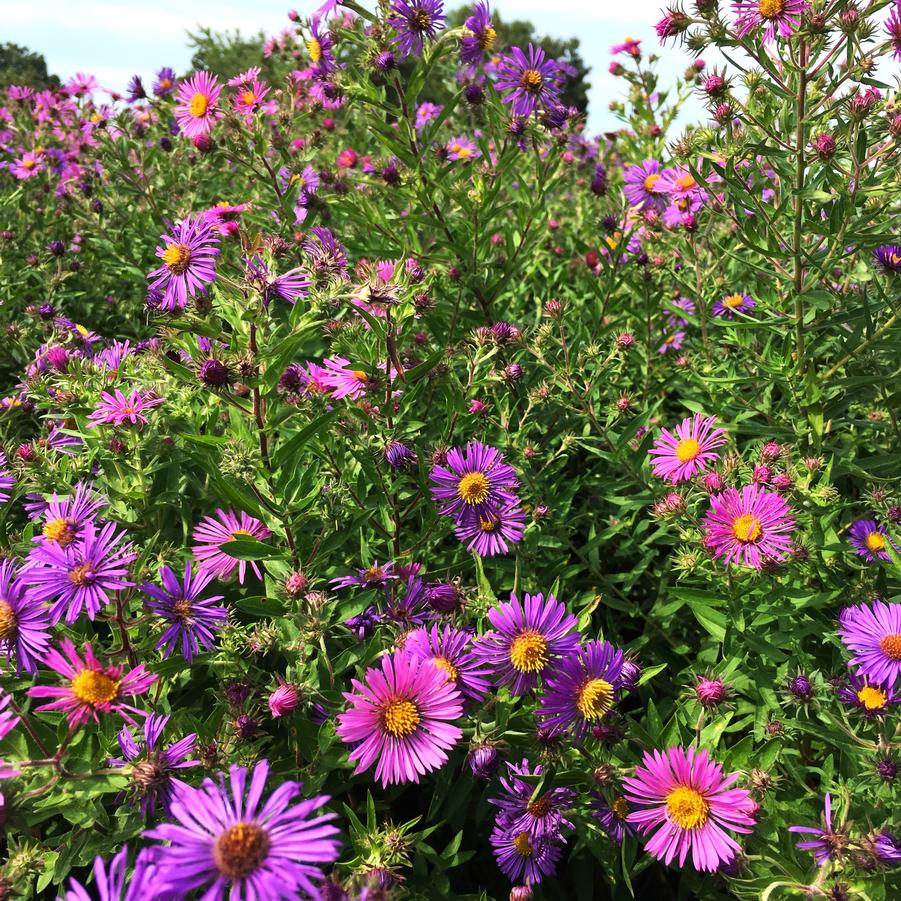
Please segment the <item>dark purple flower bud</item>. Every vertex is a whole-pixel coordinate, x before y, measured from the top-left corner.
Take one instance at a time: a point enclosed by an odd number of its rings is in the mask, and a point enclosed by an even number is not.
[[[168,153],[172,150],[173,146],[173,142],[169,136],[163,135],[159,140],[159,146],[163,151]]]
[[[229,369],[221,360],[211,358],[204,361],[201,365],[198,371],[198,377],[201,382],[210,387],[216,388],[220,388],[225,386],[229,383],[231,376]]]
[[[239,706],[245,702],[250,695],[251,689],[250,685],[244,682],[238,681],[230,682],[225,688],[224,693],[227,701],[234,706]]]
[[[396,66],[396,59],[394,53],[388,50],[384,50],[377,54],[373,60],[373,66],[377,72],[386,73],[392,71]]]
[[[497,769],[498,765],[498,753],[496,748],[492,745],[486,743],[478,745],[470,750],[467,760],[473,775],[477,778],[486,780],[491,778]]]
[[[626,658],[623,662],[621,674],[621,688],[626,692],[634,691],[637,687],[642,671],[641,667],[634,659]]]
[[[876,770],[881,779],[887,782],[891,782],[896,778],[898,771],[898,764],[891,756],[884,756],[877,759]]]
[[[465,86],[463,94],[466,102],[472,106],[476,106],[480,105],[484,102],[485,96],[484,90],[481,85],[475,83],[471,83]]]
[[[510,363],[503,369],[503,378],[509,382],[514,382],[518,381],[522,378],[523,372],[522,366],[517,363]]]
[[[236,719],[234,725],[235,734],[238,739],[243,741],[247,741],[253,738],[259,732],[259,727],[257,721],[251,716],[247,714],[241,714]]]
[[[592,734],[601,743],[609,747],[613,746],[622,741],[626,733],[625,724],[621,716],[615,713],[610,713],[603,720],[592,728]]]
[[[790,693],[799,701],[803,703],[807,703],[813,698],[815,693],[813,685],[808,677],[802,673],[789,680],[788,687]]]
[[[415,465],[418,461],[418,457],[414,451],[401,441],[392,440],[384,447],[384,456],[386,461],[391,468],[395,470],[401,470],[409,468]]]
[[[425,276],[425,271],[421,265],[416,259],[411,257],[405,260],[405,272],[412,283],[417,284],[421,282]]]
[[[430,607],[438,613],[447,614],[453,613],[462,606],[462,597],[460,591],[453,583],[445,582],[437,582],[427,584],[425,591],[425,598]]]
[[[658,21],[655,26],[656,32],[661,44],[664,44],[669,38],[678,36],[687,30],[691,23],[691,19],[682,11],[676,8],[671,8],[666,10],[663,18]]]
[[[48,251],[54,256],[58,257],[63,255],[65,251],[65,246],[62,240],[54,240],[49,242],[47,246]]]
[[[48,303],[46,303],[39,306],[38,313],[42,320],[52,319],[56,312],[54,306]]]

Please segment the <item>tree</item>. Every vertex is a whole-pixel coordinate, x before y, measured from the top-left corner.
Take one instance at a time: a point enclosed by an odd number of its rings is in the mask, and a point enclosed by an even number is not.
[[[3,42],[0,46],[0,89],[4,89],[13,84],[25,85],[39,89],[52,88],[58,87],[60,83],[58,77],[48,73],[47,66],[43,56],[17,44]]]
[[[244,37],[239,30],[216,32],[207,27],[199,27],[196,32],[188,32],[189,42],[194,51],[191,64],[194,71],[205,70],[224,78],[230,78],[254,66],[260,66],[261,76],[270,83],[279,83],[285,75],[284,66],[281,61],[274,56],[268,59],[263,57],[262,48],[266,37],[262,31],[253,36]]]

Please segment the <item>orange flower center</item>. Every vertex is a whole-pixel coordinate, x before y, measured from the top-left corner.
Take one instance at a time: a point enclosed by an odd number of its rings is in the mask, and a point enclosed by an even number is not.
[[[70,685],[73,695],[80,701],[91,706],[95,706],[113,701],[119,694],[120,682],[113,679],[98,670],[83,670],[72,679]]]
[[[666,798],[666,810],[671,820],[682,829],[690,830],[702,827],[707,822],[709,815],[709,805],[700,792],[690,786],[680,785],[669,792]]]
[[[741,306],[743,299],[743,295],[737,293],[728,296],[723,299],[723,304],[728,308],[733,309]]]
[[[189,102],[188,108],[190,115],[196,118],[201,118],[205,116],[209,107],[209,98],[201,92],[196,92],[191,98]]]
[[[785,0],[759,0],[758,9],[761,16],[766,19],[775,19],[784,11],[785,5]]]
[[[867,711],[875,711],[884,708],[887,702],[887,694],[882,690],[872,686],[866,685],[857,692],[857,697]]]
[[[545,637],[538,632],[530,629],[523,632],[515,638],[510,647],[509,656],[511,662],[515,669],[521,672],[540,672],[548,662],[549,645]]]
[[[885,539],[881,532],[877,531],[873,531],[866,536],[865,543],[868,549],[872,552],[876,553],[885,550]]]
[[[14,637],[17,632],[17,619],[16,614],[9,602],[4,599],[0,599],[0,639],[5,641]]]
[[[241,99],[245,105],[252,105],[256,100],[256,96],[252,90],[245,90],[241,95]]]
[[[624,797],[617,797],[611,805],[611,809],[614,814],[619,820],[624,821],[629,813],[628,803]]]
[[[880,648],[891,660],[901,661],[901,634],[894,633],[883,636],[880,642]]]
[[[449,682],[456,681],[459,675],[458,669],[445,657],[435,657],[433,660],[437,668],[441,669],[447,674]]]
[[[419,711],[415,703],[407,699],[398,698],[388,702],[382,709],[381,722],[383,729],[395,738],[405,738],[412,734],[420,723],[420,716]]]
[[[660,174],[650,174],[645,178],[643,183],[644,187],[647,191],[652,191],[660,178]]]
[[[239,822],[219,835],[213,848],[213,860],[220,874],[233,882],[243,880],[259,868],[269,852],[271,843],[267,831],[255,823]]]
[[[88,562],[77,566],[68,572],[68,580],[74,585],[78,587],[85,587],[89,585],[93,582],[94,575]]]
[[[532,801],[527,804],[527,811],[533,816],[537,818],[542,819],[548,815],[552,809],[552,804],[550,799],[547,795],[543,795]]]
[[[162,255],[162,260],[172,273],[176,275],[181,275],[187,270],[192,258],[191,248],[184,244],[176,244],[174,243],[167,246]]]
[[[512,842],[513,847],[518,856],[526,858],[531,857],[533,850],[528,832],[523,831],[517,834]]]
[[[760,519],[752,514],[745,514],[736,518],[733,522],[732,527],[732,531],[734,538],[743,543],[752,543],[756,541],[760,538],[762,531]]]
[[[30,158],[22,161],[22,167],[28,170],[33,169],[36,165],[36,160],[30,159]]]
[[[543,77],[540,72],[534,69],[527,69],[521,76],[519,84],[522,89],[530,94],[538,94],[542,88],[544,83]]]
[[[75,539],[74,529],[74,525],[69,519],[63,518],[57,518],[46,523],[42,530],[42,535],[50,541],[57,543],[61,547],[67,547]]]

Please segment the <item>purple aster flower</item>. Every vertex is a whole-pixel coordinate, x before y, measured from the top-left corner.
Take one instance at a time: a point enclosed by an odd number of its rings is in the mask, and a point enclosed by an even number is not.
[[[736,17],[735,26],[739,37],[743,39],[752,32],[763,29],[763,43],[772,43],[776,38],[777,34],[782,37],[790,37],[795,29],[800,25],[801,15],[811,6],[807,0],[733,0],[732,7]]]
[[[605,717],[619,697],[624,656],[622,651],[613,647],[610,642],[588,641],[577,653],[564,657],[547,677],[544,693],[536,713],[545,728],[556,730],[570,729],[576,741],[582,741],[591,728]]]
[[[689,480],[706,469],[713,462],[720,459],[716,449],[726,442],[727,432],[722,428],[716,428],[716,417],[703,417],[700,413],[684,419],[675,429],[675,434],[664,428],[656,444],[648,451],[652,461],[652,471],[656,477],[665,479],[673,484]]]
[[[812,851],[817,864],[821,866],[833,859],[841,856],[847,844],[847,837],[840,828],[833,829],[831,794],[826,793],[825,798],[823,821],[824,828],[797,826],[790,826],[788,831],[792,833],[813,835],[818,837],[811,840],[800,841],[795,845],[798,849]]]
[[[13,663],[17,674],[23,671],[33,674],[37,672],[37,664],[46,656],[50,642],[50,622],[49,613],[45,605],[30,594],[23,579],[17,571],[13,560],[0,560],[0,651],[5,657],[8,664]]]
[[[496,86],[498,90],[506,92],[502,99],[504,103],[510,103],[513,115],[527,117],[536,112],[539,106],[553,106],[559,101],[558,68],[556,62],[546,58],[544,50],[529,43],[528,56],[518,47],[513,47],[508,55],[504,56],[498,66]]]
[[[403,594],[397,593],[389,597],[389,602],[385,617],[405,628],[419,626],[435,618],[435,613],[427,603],[425,587],[422,579],[410,573],[406,580],[405,590]]]
[[[331,390],[333,399],[340,399],[346,397],[356,400],[365,395],[367,390],[373,383],[373,379],[365,370],[353,368],[351,361],[341,355],[337,357],[323,360],[323,369],[322,382]]]
[[[868,563],[874,563],[881,559],[887,562],[892,560],[886,549],[886,544],[890,541],[886,528],[875,521],[870,519],[862,519],[854,522],[851,526],[848,533],[848,540],[857,551],[858,556],[863,557]]]
[[[384,616],[375,606],[370,606],[361,613],[342,622],[360,641],[365,639],[376,627],[384,621]]]
[[[661,182],[661,167],[659,161],[652,159],[646,159],[642,163],[630,165],[625,171],[623,192],[630,205],[641,210],[651,209],[660,212],[664,209],[666,202],[663,186]]]
[[[490,837],[493,853],[501,871],[513,882],[525,881],[528,885],[539,884],[545,876],[551,876],[555,873],[558,860],[561,854],[560,844],[550,838],[536,837],[524,830],[507,829],[496,825]]]
[[[671,350],[676,351],[681,349],[687,334],[683,331],[677,331],[666,336],[658,349],[658,353],[664,354]]]
[[[576,617],[566,612],[565,606],[551,595],[545,600],[543,594],[525,595],[525,604],[521,603],[515,594],[511,594],[511,601],[499,604],[488,611],[488,618],[495,631],[488,632],[476,641],[474,648],[475,654],[495,666],[495,679],[499,685],[509,685],[514,696],[526,694],[536,687],[539,678],[556,659],[572,654],[579,646]]]
[[[472,747],[467,757],[471,772],[477,778],[486,780],[491,778],[497,769],[499,760],[496,747],[488,743],[482,743]]]
[[[206,570],[193,576],[190,561],[185,566],[183,583],[179,580],[175,572],[167,566],[162,566],[159,572],[164,588],[159,588],[145,581],[140,589],[154,599],[145,603],[151,611],[165,620],[169,625],[155,646],[168,658],[180,642],[183,657],[190,664],[201,647],[208,651],[214,650],[215,642],[215,632],[221,630],[227,623],[228,609],[214,605],[222,596],[203,598],[198,597],[215,577],[216,573]]]
[[[159,308],[172,312],[185,309],[189,295],[192,299],[199,292],[205,295],[208,285],[216,280],[215,260],[219,252],[219,236],[209,221],[202,215],[184,217],[169,233],[162,236],[163,245],[157,247],[156,254],[162,261],[163,265],[148,274],[150,290],[162,292]]]
[[[45,519],[40,536],[35,536],[34,541],[41,543],[53,543],[62,548],[66,548],[82,535],[84,525],[89,522],[96,524],[95,520],[97,512],[108,503],[105,499],[94,493],[93,486],[81,482],[77,484],[73,497],[60,499],[55,492],[42,514]]]
[[[173,775],[174,771],[201,765],[200,761],[187,758],[192,754],[197,737],[195,732],[188,735],[164,749],[158,747],[170,717],[151,714],[146,717],[143,726],[143,740],[139,742],[129,728],[124,725],[117,738],[124,758],[109,759],[108,764],[114,767],[127,767],[130,763],[131,789],[140,802],[141,814],[146,817],[155,815],[158,803],[169,816],[173,798],[179,789],[188,785]]]
[[[331,580],[332,586],[336,588],[355,587],[368,588],[385,587],[388,581],[399,577],[394,573],[394,563],[390,561],[380,565],[375,561],[368,568],[357,570],[357,575],[339,577]]]
[[[383,656],[379,666],[368,669],[364,681],[352,680],[353,693],[343,693],[350,707],[338,717],[337,735],[345,742],[353,745],[348,758],[357,764],[355,773],[361,773],[375,764],[375,777],[385,787],[390,784],[419,781],[420,775],[441,767],[447,759],[448,752],[462,736],[462,730],[453,723],[462,716],[461,695],[446,673],[429,661],[414,658],[402,652]]]
[[[876,268],[887,275],[896,275],[901,273],[901,246],[897,245],[883,245],[875,249],[873,253]],[[895,15],[898,20],[898,27],[901,31],[901,4],[895,9]]]
[[[857,654],[849,660],[849,666],[857,666],[859,674],[877,683],[884,683],[894,686],[901,674],[901,603],[887,603],[876,599],[871,605],[861,605],[854,608],[853,614],[843,617],[838,633],[843,643]]]
[[[443,107],[427,101],[419,105],[417,108],[414,126],[417,131],[421,130],[431,121],[437,118],[443,110]]]
[[[196,543],[193,548],[193,553],[201,572],[209,572],[219,579],[227,578],[237,566],[239,584],[243,584],[248,562],[231,556],[226,551],[222,550],[222,546],[233,541],[252,539],[263,541],[271,536],[270,530],[259,520],[242,511],[238,515],[232,510],[226,511],[218,507],[215,516],[205,516],[192,533],[192,537]],[[258,578],[262,578],[261,570],[255,561],[249,561],[250,567]]]
[[[418,455],[406,444],[397,440],[390,440],[386,445],[384,449],[384,456],[386,461],[391,468],[395,470],[404,470],[414,466],[418,463]]]
[[[715,301],[711,308],[712,315],[733,319],[736,313],[746,313],[755,307],[756,303],[751,296],[747,294],[733,293]]]
[[[270,764],[264,759],[249,772],[244,767],[232,765],[228,784],[221,773],[217,783],[207,778],[199,789],[185,788],[177,792],[171,804],[171,823],[162,824],[144,835],[170,844],[158,847],[157,876],[160,886],[184,897],[195,890],[205,892],[204,898],[249,901],[265,898],[280,901],[297,898],[301,894],[318,897],[317,883],[324,878],[322,866],[334,862],[339,853],[338,829],[329,822],[335,814],[320,811],[331,798],[323,795],[290,804],[301,792],[301,783],[289,780],[283,782],[262,802]]]
[[[7,466],[7,460],[3,452],[0,450],[0,503],[4,503],[10,499],[10,490],[15,486],[15,480]]]
[[[509,505],[494,511],[486,511],[478,516],[470,514],[459,519],[455,531],[459,540],[467,545],[468,551],[477,553],[483,557],[509,553],[509,546],[519,543],[523,537],[526,525],[526,515],[523,509],[516,505]]]
[[[838,687],[838,696],[841,701],[848,706],[857,708],[867,719],[885,715],[890,707],[898,703],[898,699],[895,695],[893,686],[886,683],[870,682],[866,676],[852,673],[849,677],[850,685]]]
[[[454,448],[448,451],[446,465],[434,465],[429,478],[434,484],[430,491],[436,502],[443,503],[439,511],[443,515],[455,516],[459,521],[466,516],[479,516],[516,503],[518,499],[512,490],[519,485],[513,467],[505,463],[501,452],[476,441],[467,442],[465,449]]]
[[[92,622],[100,609],[111,602],[111,593],[133,585],[127,578],[130,564],[138,556],[130,542],[117,547],[126,534],[125,530],[116,533],[117,524],[110,521],[99,530],[93,522],[86,522],[81,539],[65,548],[49,542],[33,547],[21,576],[32,588],[32,595],[36,601],[51,601],[50,614],[51,621],[55,626],[64,616],[67,624],[72,625],[84,610]]]
[[[872,841],[871,846],[874,854],[879,860],[882,863],[889,866],[896,866],[901,865],[901,838],[884,828]]]
[[[598,822],[607,834],[617,845],[621,845],[626,836],[633,837],[636,833],[635,829],[628,821],[628,816],[631,811],[629,804],[625,797],[619,796],[610,802],[598,793],[592,793],[591,814]]]
[[[539,764],[532,768],[527,758],[519,764],[507,762],[508,775],[500,779],[502,790],[500,797],[489,799],[489,803],[498,808],[496,825],[514,832],[524,831],[535,837],[559,838],[562,827],[574,828],[572,822],[566,818],[564,811],[574,804],[577,796],[575,791],[567,787],[551,788],[535,796],[535,784],[520,777],[540,776],[545,768]]]
[[[57,901],[150,901],[176,901],[172,895],[159,893],[156,879],[156,873],[153,863],[155,854],[149,849],[143,850],[138,854],[131,877],[128,879],[128,847],[124,846],[113,858],[107,867],[102,857],[96,856],[93,867],[93,881],[90,893],[75,877],[69,879],[69,889]]]
[[[403,644],[403,652],[416,659],[429,660],[446,674],[447,680],[455,685],[463,697],[471,701],[477,702],[483,699],[489,687],[486,677],[489,672],[485,666],[471,651],[472,635],[446,624],[442,632],[437,625],[433,625],[430,633],[426,628],[416,629],[405,637]]]
[[[169,67],[163,67],[156,73],[156,77],[153,88],[153,92],[156,96],[161,97],[168,96],[172,94],[174,90],[176,75],[173,69]]]
[[[248,278],[261,292],[264,306],[268,306],[273,299],[280,299],[293,305],[300,298],[308,296],[311,282],[309,277],[299,268],[292,269],[279,276],[275,276],[268,268],[263,260],[258,256],[247,261]]]
[[[425,40],[433,41],[445,20],[442,0],[392,0],[390,9],[393,15],[388,18],[388,23],[396,32],[393,42],[398,45],[398,59],[403,59],[412,54],[422,56]]]
[[[453,138],[446,143],[445,148],[447,155],[447,159],[451,161],[457,161],[477,158],[481,156],[481,152],[479,151],[475,142],[463,136]]]
[[[478,0],[473,7],[473,13],[464,22],[465,33],[460,42],[460,57],[462,64],[475,65],[482,61],[483,54],[492,52],[496,42],[497,34],[490,16],[490,10],[488,4],[485,0]]]
[[[93,413],[88,417],[90,426],[98,426],[102,424],[108,424],[122,426],[127,422],[132,426],[136,425],[140,427],[148,423],[145,412],[163,403],[165,398],[157,397],[151,392],[143,394],[134,388],[127,397],[116,387],[112,393],[103,391],[97,407]]]

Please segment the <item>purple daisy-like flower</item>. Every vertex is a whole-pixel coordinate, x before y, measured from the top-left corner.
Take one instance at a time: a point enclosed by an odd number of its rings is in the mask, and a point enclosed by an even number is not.
[[[427,602],[425,586],[422,579],[415,575],[409,574],[406,580],[405,590],[402,594],[397,591],[388,593],[389,600],[386,612],[386,618],[404,628],[410,628],[421,625],[435,618],[436,614]]]
[[[60,499],[55,492],[43,512],[45,521],[39,536],[35,536],[34,541],[41,543],[54,543],[63,549],[82,536],[84,525],[89,522],[95,523],[96,513],[107,504],[106,500],[94,493],[92,486],[78,482],[73,496]]]
[[[175,85],[176,75],[173,69],[169,67],[163,67],[157,72],[153,88],[153,93],[159,97],[169,96],[173,93]]]
[[[710,463],[720,458],[715,450],[726,442],[727,432],[722,428],[716,428],[716,417],[705,417],[700,414],[686,418],[677,426],[674,434],[664,428],[656,444],[648,451],[652,461],[652,473],[674,484],[688,480],[706,469]]]
[[[501,871],[513,882],[523,882],[529,886],[540,883],[545,876],[551,876],[555,873],[558,860],[562,852],[559,843],[549,838],[537,837],[524,830],[509,829],[496,825],[490,838],[493,853]]]
[[[642,163],[630,165],[625,171],[623,192],[630,205],[641,210],[653,209],[660,213],[666,205],[665,191],[661,182],[661,167],[659,161],[652,159],[646,159]]]
[[[891,43],[893,51],[893,56],[895,60],[901,61],[901,2],[896,1],[895,6],[886,20],[885,25],[885,30]],[[896,271],[901,271],[901,247],[895,247],[896,267]]]
[[[172,312],[185,309],[189,297],[194,298],[199,293],[206,294],[207,286],[216,280],[215,262],[219,251],[219,235],[208,218],[200,214],[186,217],[171,229],[170,233],[161,236],[163,244],[157,247],[155,255],[162,260],[162,265],[148,274],[149,289],[161,293],[160,308]]]
[[[510,505],[494,511],[487,511],[478,516],[468,515],[459,520],[455,532],[459,540],[467,545],[467,551],[478,553],[483,558],[510,552],[510,546],[520,542],[524,534],[526,526],[526,513],[519,505]]]
[[[143,739],[139,741],[128,727],[123,727],[118,736],[118,742],[124,758],[109,759],[108,764],[114,767],[130,767],[132,789],[139,801],[142,815],[153,816],[159,804],[168,816],[176,791],[187,785],[173,775],[175,771],[200,765],[200,761],[187,758],[192,754],[197,737],[194,732],[162,749],[158,746],[170,717],[151,714],[146,717],[143,726]]]
[[[247,261],[248,278],[261,292],[264,306],[268,306],[274,299],[279,299],[294,305],[298,299],[308,296],[311,282],[309,276],[299,268],[294,268],[277,277],[271,273],[263,260],[258,256]]]
[[[477,640],[474,646],[474,652],[495,668],[495,679],[498,684],[511,686],[512,693],[517,696],[531,692],[536,686],[539,678],[556,659],[575,653],[579,645],[576,617],[567,613],[565,606],[550,594],[545,601],[544,594],[524,595],[524,604],[511,592],[511,600],[488,610],[488,618],[495,631],[488,632]]]
[[[890,542],[886,528],[871,519],[862,519],[854,522],[849,529],[848,539],[859,555],[871,564],[881,560],[888,562],[891,558],[886,549],[886,545]]]
[[[676,351],[681,349],[687,332],[681,331],[677,331],[666,336],[658,349],[658,353],[665,354],[671,350]]]
[[[112,393],[103,391],[96,410],[88,417],[91,426],[98,426],[102,424],[121,426],[127,422],[133,426],[142,426],[148,423],[145,412],[162,404],[165,399],[154,395],[150,392],[143,394],[134,388],[127,397],[116,387]]]
[[[454,684],[464,698],[476,702],[483,699],[489,688],[487,677],[489,672],[483,663],[473,654],[471,648],[472,634],[445,624],[443,631],[433,624],[431,632],[424,628],[417,629],[407,635],[403,643],[403,652],[416,659],[429,660],[446,675],[448,682]]]
[[[519,485],[513,467],[504,462],[503,454],[499,450],[471,440],[464,449],[454,448],[447,453],[446,465],[435,465],[431,471],[430,480],[434,483],[431,492],[435,501],[442,504],[439,511],[442,515],[455,516],[459,521],[492,512],[517,503],[518,499],[512,491]]]
[[[50,642],[50,623],[49,612],[44,604],[32,596],[16,568],[15,561],[9,559],[0,561],[0,651],[5,657],[8,664],[13,663],[17,674],[23,671],[33,674],[37,672],[37,665],[46,655]]]
[[[228,783],[221,773],[217,782],[207,778],[199,789],[185,788],[177,792],[171,804],[171,821],[145,833],[145,837],[170,843],[158,847],[156,862],[159,886],[185,897],[195,890],[204,892],[203,898],[251,901],[262,898],[284,901],[304,895],[319,897],[316,883],[324,878],[322,867],[335,861],[340,847],[332,812],[320,812],[331,797],[322,795],[291,803],[301,793],[301,783],[290,780],[282,782],[263,803],[262,799],[269,771],[269,762],[263,759],[250,771],[238,765],[231,766]]]
[[[445,20],[442,0],[392,0],[390,10],[393,14],[388,19],[388,23],[396,32],[393,42],[398,46],[398,59],[403,59],[411,54],[422,56],[425,40],[433,41]]]
[[[399,577],[394,571],[394,563],[389,561],[381,565],[376,560],[369,567],[357,570],[357,575],[338,577],[330,581],[334,588],[356,587],[367,588],[382,587],[386,586],[388,581]]]
[[[895,834],[883,828],[871,841],[871,846],[873,853],[878,859],[882,863],[889,866],[896,866],[901,865],[901,836]]]
[[[851,616],[846,615],[841,622],[838,633],[843,643],[857,654],[849,660],[849,666],[857,666],[859,674],[877,683],[895,685],[901,672],[901,603],[887,603],[876,599],[871,605],[858,605]]]
[[[712,315],[733,319],[736,313],[746,313],[755,307],[756,303],[749,294],[732,293],[714,302],[711,309]]]
[[[338,276],[346,279],[347,260],[346,251],[330,229],[318,226],[309,230],[302,244],[302,249],[309,256],[311,269],[320,277]]]
[[[592,800],[590,805],[592,817],[597,821],[607,834],[616,844],[621,845],[626,836],[632,837],[636,834],[636,830],[628,821],[628,816],[631,811],[629,804],[625,797],[617,795],[611,803],[599,793],[592,793]]]
[[[447,153],[447,159],[451,161],[456,161],[479,158],[482,155],[474,141],[463,136],[450,139],[445,146]]]
[[[710,759],[705,749],[674,747],[664,751],[644,752],[643,764],[636,767],[634,776],[624,779],[624,795],[628,804],[635,809],[626,818],[644,837],[654,832],[645,845],[646,852],[668,864],[675,858],[682,867],[690,852],[695,870],[713,872],[722,864],[731,861],[740,847],[729,832],[750,833],[755,823],[753,812],[757,809],[747,790],[730,787],[739,779],[739,772],[724,776],[721,765]]]
[[[898,703],[893,686],[883,682],[871,682],[866,675],[851,673],[849,677],[849,685],[840,687],[837,693],[840,700],[846,705],[857,709],[867,718],[886,715],[890,707]]]
[[[7,460],[3,452],[0,450],[0,503],[4,503],[9,500],[11,490],[15,485],[15,479],[10,471],[7,467]]]
[[[322,377],[323,383],[331,389],[333,399],[340,399],[346,397],[356,400],[363,396],[372,382],[371,376],[364,369],[354,369],[351,361],[344,357],[339,356],[334,358],[323,360],[324,373]]]
[[[224,114],[216,106],[222,88],[216,76],[204,70],[178,85],[174,115],[182,134],[191,139],[208,135],[212,129],[214,121]]]
[[[483,0],[479,0],[474,5],[472,14],[466,19],[464,24],[465,32],[460,41],[460,58],[462,63],[469,65],[475,65],[481,62],[484,54],[493,51],[497,38],[497,33],[492,22],[488,3]]]
[[[375,777],[385,787],[390,784],[419,781],[420,775],[441,767],[447,759],[448,752],[462,736],[462,730],[453,723],[462,716],[461,696],[455,685],[448,680],[447,673],[430,662],[400,652],[383,656],[380,666],[368,669],[364,681],[352,680],[353,692],[343,694],[350,707],[338,716],[337,734],[344,741],[353,745],[348,758],[356,764],[355,774],[361,773],[375,764]]]
[[[776,39],[777,35],[788,38],[800,24],[802,13],[809,9],[810,4],[805,0],[733,0],[732,7],[736,17],[735,26],[739,37],[743,39],[753,31],[764,30],[763,43],[770,43]]]
[[[190,561],[185,566],[183,583],[169,566],[162,566],[159,572],[163,585],[162,589],[146,582],[139,587],[154,600],[146,602],[151,611],[165,620],[169,625],[155,646],[168,658],[180,642],[182,654],[189,664],[202,648],[210,652],[215,647],[215,633],[227,625],[228,612],[226,608],[213,605],[224,596],[198,597],[217,575],[207,569],[193,576]]]
[[[559,838],[562,827],[573,829],[573,823],[567,819],[564,811],[573,805],[577,797],[575,790],[564,787],[551,788],[535,796],[535,784],[521,777],[541,776],[545,768],[539,764],[533,768],[528,759],[524,758],[519,765],[507,761],[507,775],[500,778],[502,792],[499,797],[489,799],[489,803],[498,808],[496,825],[514,832],[524,831],[537,838]]]
[[[56,544],[46,543],[33,547],[21,576],[31,587],[31,593],[36,601],[51,601],[50,618],[54,625],[64,617],[67,624],[72,625],[84,610],[92,622],[99,609],[111,603],[111,593],[134,585],[127,579],[130,563],[138,557],[130,542],[116,547],[127,534],[125,530],[117,532],[117,523],[107,523],[99,531],[94,523],[86,522],[80,540],[65,548]]]
[[[192,549],[200,571],[212,573],[216,578],[225,579],[237,568],[239,584],[243,584],[248,564],[258,578],[262,578],[261,570],[255,561],[244,561],[231,556],[222,549],[222,545],[238,540],[254,539],[258,541],[263,541],[271,536],[271,531],[259,520],[242,511],[237,515],[234,510],[217,508],[214,516],[205,516],[192,533],[192,538],[196,543]]]
[[[124,846],[107,865],[101,856],[96,857],[93,866],[93,882],[90,893],[76,878],[70,878],[68,890],[57,901],[176,901],[172,895],[160,893],[156,880],[156,873],[153,862],[155,856],[152,850],[144,849],[138,854],[132,874],[128,878],[128,847]]]
[[[788,831],[792,833],[813,835],[817,838],[798,842],[795,846],[799,849],[813,852],[817,864],[821,866],[830,860],[841,855],[847,844],[847,838],[841,830],[833,827],[831,794],[826,793],[824,801],[823,828],[799,826],[790,826]]]
[[[788,503],[778,493],[768,491],[756,484],[743,486],[740,491],[732,487],[711,498],[711,507],[703,521],[706,532],[705,542],[715,560],[722,557],[726,564],[738,564],[760,570],[765,558],[784,560],[792,551],[791,534],[796,524]]]
[[[510,52],[503,57],[498,65],[495,87],[499,90],[506,92],[501,101],[511,104],[512,114],[518,117],[527,117],[536,112],[539,106],[552,106],[558,103],[559,97],[558,67],[555,61],[547,58],[542,48],[533,46],[530,42],[527,56],[520,47],[513,47]]]
[[[561,660],[547,678],[544,693],[536,713],[544,727],[555,731],[570,730],[576,741],[582,741],[593,725],[603,720],[618,699],[622,682],[623,652],[607,642],[588,641],[575,655],[570,655]]]
[[[898,275],[901,271],[901,245],[884,245],[876,248],[873,252],[874,262],[878,270],[887,275]],[[901,32],[901,4],[895,9],[895,15],[898,20],[898,28]],[[901,52],[898,57],[901,58]]]

